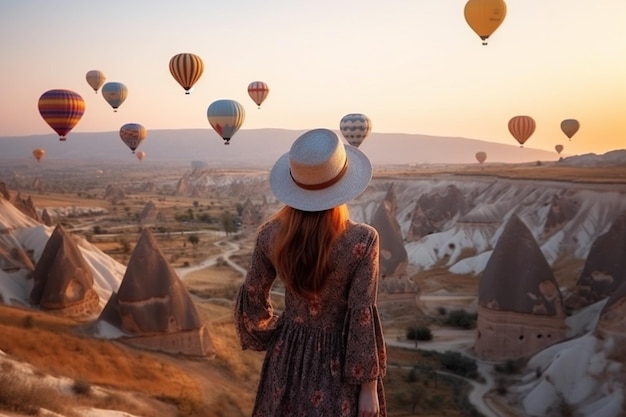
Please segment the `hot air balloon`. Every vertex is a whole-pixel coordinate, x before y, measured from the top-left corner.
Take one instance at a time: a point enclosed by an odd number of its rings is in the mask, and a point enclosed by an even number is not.
[[[248,85],[248,93],[251,98],[257,105],[259,109],[261,105],[266,98],[269,92],[269,88],[265,82],[259,81],[254,81]]]
[[[108,82],[102,86],[102,95],[104,98],[111,106],[114,110],[114,112],[117,112],[118,107],[124,102],[127,97],[128,93],[128,89],[124,84],[117,82]]]
[[[35,148],[32,152],[33,157],[38,161],[36,162],[40,162],[40,160],[44,158],[46,153],[44,149],[42,148]]]
[[[513,137],[520,143],[520,147],[523,147],[524,144],[533,133],[534,133],[536,126],[535,122],[533,118],[529,116],[522,115],[520,116],[516,116],[510,119],[508,123],[508,128]]]
[[[359,147],[362,142],[367,138],[371,130],[371,121],[366,115],[357,113],[353,114],[348,114],[343,117],[340,122],[340,130],[343,136],[351,146]]]
[[[481,164],[482,164],[486,161],[487,157],[487,156],[486,152],[482,151],[480,151],[475,154],[475,156],[476,160]]]
[[[561,122],[561,129],[566,136],[571,140],[572,136],[578,131],[580,126],[579,122],[575,119],[566,119]]]
[[[147,131],[143,125],[135,123],[127,123],[120,128],[119,134],[122,141],[132,150],[133,154],[137,148],[146,137],[147,135]]]
[[[242,105],[236,101],[227,99],[220,99],[210,104],[207,110],[207,117],[209,122],[215,131],[223,138],[225,145],[228,145],[231,138],[238,130],[241,126],[245,118],[245,111]]]
[[[556,146],[555,144],[555,149],[558,154],[560,155],[564,148],[565,147],[561,144],[557,144]]]
[[[469,0],[466,4],[464,10],[465,19],[473,31],[483,40],[482,44],[487,46],[487,40],[500,25],[506,16],[507,7],[503,0]]]
[[[38,108],[41,115],[46,122],[59,136],[60,141],[65,141],[67,135],[75,126],[80,120],[85,110],[85,105],[84,101],[80,95],[70,90],[58,89],[46,91],[39,99],[38,104]]]
[[[99,88],[105,83],[106,77],[102,71],[96,70],[91,70],[86,73],[86,78],[87,82],[94,90],[96,95]]]
[[[181,53],[171,57],[169,64],[169,68],[172,75],[176,80],[185,90],[185,94],[189,94],[189,91],[202,75],[204,68],[203,62],[199,56],[191,53]]]
[[[139,161],[142,161],[146,155],[147,154],[143,151],[139,151],[135,153],[135,155]]]

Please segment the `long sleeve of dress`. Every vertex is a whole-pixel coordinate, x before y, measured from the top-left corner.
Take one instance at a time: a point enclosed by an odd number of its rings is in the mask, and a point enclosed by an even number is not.
[[[345,344],[345,359],[343,373],[344,377],[348,383],[359,384],[372,381],[386,375],[386,352],[381,323],[376,304],[379,274],[379,240],[378,235],[374,230],[366,240],[356,243],[353,249],[353,256],[360,257],[351,284],[348,297],[348,310],[344,330]]]
[[[278,320],[278,315],[274,314],[270,299],[270,291],[273,283],[276,278],[276,274],[262,241],[262,230],[259,234],[253,253],[250,266],[247,272],[245,280],[239,291],[235,308],[235,322],[242,349],[249,349],[259,351],[266,350],[268,344],[277,328]]]

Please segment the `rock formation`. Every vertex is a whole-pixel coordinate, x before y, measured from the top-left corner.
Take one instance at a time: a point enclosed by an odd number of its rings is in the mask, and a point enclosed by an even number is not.
[[[597,238],[592,245],[580,277],[572,294],[566,301],[566,305],[569,310],[575,310],[611,296],[615,290],[621,286],[626,280],[626,212],[623,212],[612,224],[608,231]]]
[[[125,191],[110,184],[106,187],[103,199],[111,202],[115,204],[125,199],[126,195]]]
[[[118,292],[112,294],[99,318],[117,327],[129,336],[122,339],[129,344],[148,349],[199,356],[208,356],[213,354],[212,344],[207,330],[201,319],[189,293],[158,247],[150,229],[144,228],[132,254]]]
[[[52,220],[50,215],[46,208],[44,208],[41,215],[41,221],[47,226],[52,226]]]
[[[569,221],[574,218],[579,208],[579,202],[573,197],[575,193],[569,193],[562,196],[558,194],[554,194],[550,205],[550,209],[545,222],[543,230],[543,238],[551,236],[555,231],[560,229],[565,224]]]
[[[501,360],[516,359],[530,356],[548,346],[561,341],[565,338],[565,317],[560,290],[550,267],[529,229],[516,215],[512,215],[507,223],[485,268],[480,279],[478,299],[478,330],[474,348],[478,356],[490,360]]]
[[[140,224],[143,226],[153,225],[164,222],[165,220],[164,216],[159,211],[153,202],[149,201],[144,207],[139,217]]]
[[[38,215],[31,196],[26,199],[22,198],[19,192],[11,201],[14,206],[20,210],[20,211],[36,221],[41,221]]]
[[[32,305],[39,305],[41,309],[56,312],[66,316],[89,316],[97,313],[99,308],[99,297],[93,287],[94,283],[93,273],[90,266],[83,257],[78,245],[73,238],[61,225],[57,225],[49,239],[33,271],[34,285],[29,298]]]
[[[600,314],[596,329],[596,333],[604,337],[613,337],[617,340],[615,344],[620,352],[626,352],[626,281],[624,281],[613,293],[609,298],[603,308]]]
[[[262,208],[253,204],[249,197],[242,206],[241,215],[242,222],[244,226],[258,226],[263,219]]]
[[[0,182],[0,196],[9,201],[11,200],[11,196],[9,190],[7,186],[4,182]]]
[[[395,209],[396,203],[395,188],[390,186],[384,199],[380,204],[371,221],[371,225],[378,231],[380,238],[380,271],[382,277],[405,274],[407,269],[408,261],[408,257],[401,234],[400,226],[395,216]]]
[[[416,204],[412,217],[411,225],[407,234],[407,240],[412,241],[416,241],[430,234],[441,231],[443,226],[456,216],[464,214],[467,210],[468,206],[462,193],[456,186],[450,184],[447,188],[445,193],[425,194],[420,197]]]
[[[415,295],[420,288],[411,280],[407,273],[408,261],[408,255],[403,242],[400,226],[396,218],[396,199],[395,188],[391,184],[384,199],[378,207],[370,223],[379,232],[380,257],[379,255],[381,280],[379,285],[380,301],[393,301],[397,302],[401,299],[409,301],[412,305],[415,301]]]

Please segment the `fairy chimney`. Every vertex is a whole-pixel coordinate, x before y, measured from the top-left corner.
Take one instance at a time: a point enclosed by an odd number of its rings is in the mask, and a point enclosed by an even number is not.
[[[615,220],[607,232],[601,235],[593,242],[582,271],[572,295],[567,300],[566,306],[570,310],[576,310],[611,296],[615,290],[621,286],[626,280],[626,223],[626,211]]]
[[[34,283],[29,299],[33,305],[39,305],[41,309],[55,312],[67,316],[89,316],[97,313],[99,306],[99,297],[94,288],[94,280],[91,267],[84,258],[74,238],[59,224],[50,236],[42,253],[36,264],[33,274]]]
[[[527,357],[565,338],[565,317],[560,290],[550,267],[529,229],[517,216],[513,215],[507,223],[485,268],[480,279],[478,297],[477,337],[474,346],[475,352],[479,357],[489,360],[506,360]]]
[[[405,274],[408,266],[408,255],[405,248],[399,224],[396,219],[395,215],[396,199],[395,190],[392,184],[389,188],[384,199],[380,204],[371,221],[371,225],[378,231],[380,238],[380,272],[382,277]]]
[[[101,319],[119,328],[129,336],[123,340],[130,344],[147,349],[198,356],[208,356],[213,354],[212,342],[189,293],[159,248],[150,229],[144,228],[132,254],[118,292],[113,294],[100,315]]]

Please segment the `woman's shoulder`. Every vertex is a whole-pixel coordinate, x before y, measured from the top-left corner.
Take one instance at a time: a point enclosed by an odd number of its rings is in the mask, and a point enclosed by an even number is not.
[[[363,240],[364,239],[378,239],[378,232],[374,227],[364,223],[354,222],[356,221],[348,220],[348,226],[346,230],[346,235],[353,239]]]

